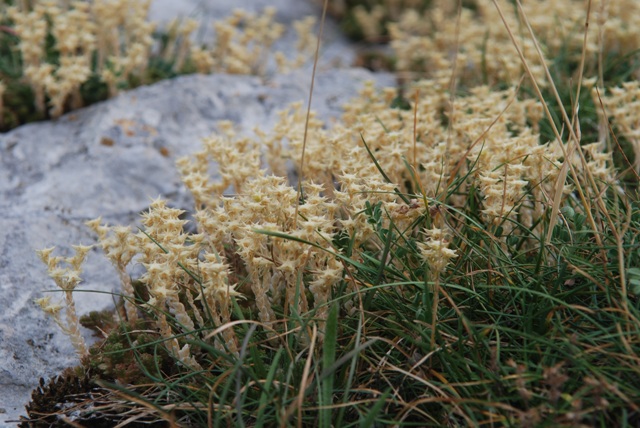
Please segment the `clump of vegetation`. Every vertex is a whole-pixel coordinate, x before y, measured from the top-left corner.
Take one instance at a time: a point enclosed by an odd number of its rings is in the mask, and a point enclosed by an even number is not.
[[[226,19],[215,23],[215,38],[212,44],[194,43],[193,33],[200,26],[197,20],[174,21],[165,33],[157,31],[155,24],[147,20],[150,0],[132,2],[127,0],[66,1],[60,0],[51,1],[13,2],[3,0],[0,5],[0,131],[5,131],[31,121],[59,117],[64,113],[114,96],[121,91],[187,73],[221,73],[266,75],[270,61],[280,70],[298,67],[308,59],[309,39],[314,20],[310,18],[292,24],[299,36],[297,56],[272,51],[272,45],[285,34],[285,27],[275,21],[275,9],[267,8],[260,16],[239,10]]]
[[[328,11],[340,22],[342,30],[350,37],[356,40],[365,40],[369,42],[377,42],[384,41],[388,36],[387,24],[391,22],[397,22],[403,13],[408,10],[425,11],[431,3],[431,0],[328,0]],[[325,0],[317,0],[318,4],[323,4]]]
[[[181,212],[158,198],[143,216],[141,229],[106,225],[99,218],[88,223],[122,281],[122,323],[100,346],[89,351],[79,338],[72,292],[78,283],[85,247],[76,247],[76,255],[63,260],[48,249],[40,253],[65,299],[64,306],[43,299],[39,302],[69,334],[84,363],[78,371],[93,374],[97,384],[113,392],[132,417],[153,417],[174,426],[552,426],[637,425],[640,421],[638,378],[640,374],[640,205],[637,182],[620,180],[623,169],[637,179],[633,155],[621,163],[615,159],[616,130],[633,144],[636,117],[626,109],[624,94],[606,90],[609,80],[583,81],[591,53],[609,49],[611,40],[575,45],[572,32],[566,41],[565,78],[567,94],[581,101],[583,84],[593,89],[594,111],[561,101],[550,111],[545,96],[559,91],[546,60],[539,59],[539,70],[527,66],[529,56],[510,57],[523,67],[533,92],[528,94],[510,75],[496,69],[496,86],[469,84],[456,89],[456,61],[446,77],[443,69],[404,88],[401,104],[395,87],[379,91],[370,85],[346,107],[342,122],[330,128],[295,104],[282,113],[272,133],[256,131],[256,138],[238,137],[231,123],[220,123],[220,132],[203,141],[203,150],[177,162],[181,174],[194,199],[195,232],[188,232]],[[519,21],[505,20],[504,27],[525,32],[510,43],[536,45],[526,30],[539,15],[514,3]],[[482,25],[481,9],[456,11],[460,23]],[[475,52],[475,44],[460,35],[453,52]],[[595,70],[609,69],[602,54],[595,59]],[[142,265],[144,273],[132,282],[132,264]],[[300,184],[287,182],[292,163]],[[494,51],[486,61],[507,60]],[[599,132],[582,134],[583,124]],[[544,49],[555,49],[541,37]],[[211,178],[212,165],[220,174]]]
[[[633,136],[636,92],[633,81],[639,77],[640,63],[637,47],[640,43],[640,33],[632,30],[640,25],[640,3],[628,0],[590,2],[588,8],[577,0],[527,2],[523,5],[516,2],[503,6],[488,0],[453,2],[444,0],[424,1],[368,0],[350,1],[329,1],[330,7],[346,25],[356,17],[359,31],[368,34],[365,40],[388,43],[390,50],[365,49],[360,64],[371,68],[393,69],[403,82],[426,78],[438,81],[454,95],[464,94],[478,85],[485,85],[498,90],[517,85],[521,88],[521,95],[544,99],[554,123],[561,123],[563,110],[572,114],[579,105],[581,142],[587,144],[601,142],[608,138],[607,117],[611,122],[618,141],[607,148],[613,152],[616,165],[623,173],[624,182],[635,182],[637,175],[627,169],[639,152],[637,138]],[[540,122],[541,143],[556,139],[550,119],[543,116]],[[584,90],[576,91],[577,82],[584,86]],[[585,39],[585,25],[588,21],[589,25]]]

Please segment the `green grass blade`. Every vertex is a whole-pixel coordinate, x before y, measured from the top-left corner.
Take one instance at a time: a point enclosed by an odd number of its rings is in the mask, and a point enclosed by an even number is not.
[[[320,387],[321,391],[320,398],[320,427],[325,428],[331,428],[332,410],[330,407],[333,403],[334,385],[334,372],[326,372],[335,362],[336,355],[338,324],[338,319],[339,305],[335,303],[331,307],[328,318],[326,322],[326,328],[323,347],[323,372],[328,374],[320,381]]]
[[[360,421],[360,428],[369,428],[374,426],[374,422],[376,421],[386,402],[386,401],[390,394],[390,390],[387,390],[382,394],[372,407],[367,413],[366,417]]]
[[[262,428],[265,422],[264,414],[271,396],[271,388],[278,372],[279,363],[284,353],[284,348],[279,348],[274,357],[265,380],[263,390],[259,400],[258,413],[256,416],[256,424],[255,428]]]
[[[374,163],[376,167],[383,177],[388,183],[394,183],[390,179],[386,174],[371,151],[365,140],[363,135],[361,133],[360,135],[363,143],[370,157]],[[399,197],[406,203],[409,204],[410,200],[404,195],[400,191],[397,187],[393,189]]]

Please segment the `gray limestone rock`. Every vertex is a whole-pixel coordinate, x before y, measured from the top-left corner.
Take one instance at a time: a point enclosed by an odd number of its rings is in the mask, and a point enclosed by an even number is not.
[[[22,414],[32,389],[41,377],[51,377],[77,361],[69,341],[32,301],[55,287],[35,253],[36,249],[57,245],[61,255],[69,254],[71,244],[92,244],[95,238],[83,223],[99,216],[111,224],[134,224],[151,199],[160,195],[168,199],[173,206],[189,208],[189,198],[174,166],[176,158],[199,150],[202,138],[216,131],[216,121],[232,120],[242,132],[250,132],[256,125],[267,131],[277,120],[277,112],[295,101],[306,102],[311,73],[300,71],[265,82],[256,76],[198,75],[186,76],[133,90],[108,101],[68,114],[56,121],[30,124],[0,135],[0,404],[6,413],[0,413],[0,426],[14,426],[4,420],[15,420]],[[313,107],[323,119],[339,117],[343,105],[356,95],[364,80],[376,80],[380,85],[393,86],[395,82],[392,75],[375,75],[359,68],[321,72],[317,77]],[[94,250],[87,259],[81,290],[95,290],[101,293],[75,292],[76,303],[82,313],[105,308],[113,304],[112,292],[117,290],[118,282],[116,272],[99,250]]]

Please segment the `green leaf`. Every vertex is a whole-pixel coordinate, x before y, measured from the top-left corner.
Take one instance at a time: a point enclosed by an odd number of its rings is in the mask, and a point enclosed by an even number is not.
[[[272,396],[271,389],[276,375],[280,360],[284,352],[284,348],[280,348],[276,353],[271,365],[263,387],[262,393],[260,397],[259,405],[258,409],[258,413],[256,417],[256,423],[255,428],[262,428],[265,420],[263,416],[269,400]]]
[[[374,426],[374,423],[378,417],[378,416],[386,402],[386,401],[390,394],[389,389],[383,393],[372,407],[367,414],[365,418],[360,421],[360,428],[368,428]]]
[[[334,303],[331,307],[327,321],[326,326],[323,348],[323,364],[322,368],[325,375],[320,384],[321,393],[320,398],[320,405],[322,408],[320,411],[320,427],[327,428],[331,428],[332,410],[330,407],[333,403],[334,373],[329,371],[335,362],[337,341],[339,304]]]

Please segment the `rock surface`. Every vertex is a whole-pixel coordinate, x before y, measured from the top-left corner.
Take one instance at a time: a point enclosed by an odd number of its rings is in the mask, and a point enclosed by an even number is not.
[[[274,76],[267,81],[252,76],[202,75],[186,76],[130,91],[113,99],[67,115],[56,121],[26,125],[0,136],[0,427],[13,426],[29,400],[30,392],[41,377],[49,378],[77,362],[72,346],[56,325],[38,309],[32,300],[55,287],[35,253],[36,249],[57,245],[59,255],[68,255],[71,244],[91,244],[95,239],[83,222],[101,216],[110,224],[134,224],[151,199],[160,195],[168,199],[173,206],[188,208],[188,194],[181,184],[174,164],[176,158],[200,150],[200,139],[215,132],[218,120],[232,120],[241,131],[249,132],[256,126],[269,131],[277,118],[277,112],[296,100],[306,103],[311,73],[304,69],[287,75]],[[317,76],[313,107],[323,119],[339,117],[342,105],[356,94],[363,81],[375,80],[382,86],[395,85],[394,76],[374,74],[358,69],[322,71]],[[111,292],[118,288],[117,275],[107,260],[96,249],[87,259],[81,290],[95,290],[101,293],[74,293],[81,313],[112,306]],[[159,19],[214,4],[231,3],[237,7],[261,4],[274,4],[286,12],[279,18],[291,20],[318,10],[314,5],[298,0],[223,2],[155,0],[152,17]],[[342,42],[334,51],[346,59],[350,48]],[[219,7],[209,6],[206,13],[219,14]]]

